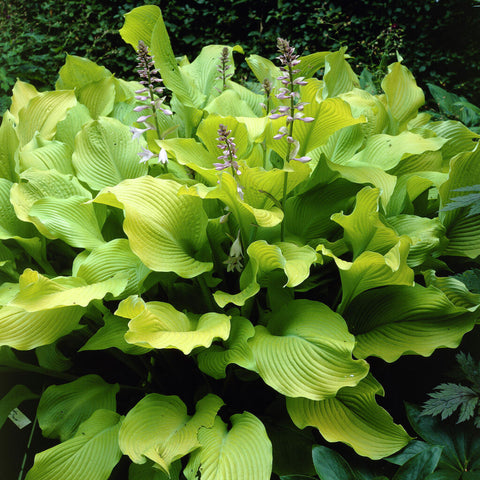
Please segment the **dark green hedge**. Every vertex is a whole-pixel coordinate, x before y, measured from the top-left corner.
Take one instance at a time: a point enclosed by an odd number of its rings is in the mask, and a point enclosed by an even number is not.
[[[337,0],[330,2],[311,0],[228,0],[148,1],[144,3],[158,4],[162,9],[176,54],[194,57],[206,43],[241,44],[247,54],[256,53],[275,58],[275,38],[282,36],[289,39],[299,53],[336,49],[347,44],[352,64],[358,73],[366,66],[373,71],[380,63],[384,66],[393,61],[397,49],[424,89],[427,82],[431,82],[462,95],[476,104],[480,104],[480,77],[478,73],[478,33],[480,29],[480,8],[475,7],[475,0],[431,0],[415,1]],[[136,55],[123,42],[117,32],[123,23],[123,14],[144,2],[130,3],[114,0],[104,3],[88,1],[82,2],[70,0],[28,3],[18,0],[0,3],[0,51],[3,57],[0,63],[0,99],[5,105],[6,97],[16,78],[31,82],[40,89],[51,88],[66,53],[85,56],[105,66],[122,78],[133,78]]]

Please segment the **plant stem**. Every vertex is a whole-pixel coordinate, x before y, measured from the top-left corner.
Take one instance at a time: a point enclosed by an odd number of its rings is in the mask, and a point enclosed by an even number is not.
[[[202,275],[196,277],[196,280],[201,290],[202,294],[203,297],[208,309],[211,311],[216,311],[216,312],[220,311],[218,306],[217,306],[207,285],[205,280]]]

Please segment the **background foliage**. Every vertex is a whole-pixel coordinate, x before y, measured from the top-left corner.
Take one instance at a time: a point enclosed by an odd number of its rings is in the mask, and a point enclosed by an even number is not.
[[[279,36],[286,36],[300,53],[338,49],[342,44],[349,47],[348,53],[353,57],[352,65],[359,73],[364,66],[376,73],[379,64],[381,70],[394,60],[396,49],[402,55],[405,64],[413,71],[420,86],[426,91],[426,83],[434,83],[465,97],[475,104],[480,103],[480,79],[477,74],[478,32],[480,25],[480,10],[472,0],[431,0],[411,2],[356,0],[315,1],[305,0],[267,0],[260,2],[249,0],[198,0],[127,2],[115,0],[104,3],[73,0],[35,2],[28,5],[20,0],[0,2],[0,50],[2,57],[0,64],[0,113],[8,107],[8,96],[16,78],[33,83],[40,90],[52,88],[58,71],[67,53],[86,57],[105,66],[121,78],[133,78],[134,53],[124,45],[117,32],[123,22],[123,14],[142,3],[161,5],[167,28],[174,42],[176,55],[187,55],[191,60],[198,54],[202,45],[213,43],[242,45],[247,54],[260,53],[271,58],[275,56],[275,39]],[[247,68],[238,71],[246,77]]]

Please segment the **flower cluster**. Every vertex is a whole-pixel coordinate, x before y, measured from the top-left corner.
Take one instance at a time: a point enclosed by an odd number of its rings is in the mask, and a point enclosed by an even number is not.
[[[227,74],[227,71],[232,67],[229,63],[229,52],[228,47],[223,47],[222,52],[220,58],[220,63],[217,67],[217,71],[220,75],[215,80],[222,80],[222,90],[218,89],[216,90],[220,92],[226,89],[226,80],[232,76],[232,74]]]
[[[271,94],[273,90],[273,83],[267,78],[265,78],[262,84],[262,87],[266,98],[265,103],[261,103],[260,106],[265,110],[267,114],[270,112],[270,100]]]
[[[154,68],[154,62],[148,51],[148,47],[144,42],[140,40],[138,45],[137,56],[138,63],[137,67],[139,76],[143,79],[139,82],[144,87],[136,91],[135,100],[145,103],[134,108],[134,112],[143,112],[150,109],[152,113],[143,115],[137,118],[137,123],[143,123],[145,128],[141,128],[131,127],[132,139],[140,138],[141,135],[149,130],[154,130],[159,132],[159,127],[157,117],[157,111],[160,110],[166,115],[173,115],[172,111],[162,106],[165,99],[163,95],[164,88],[161,85],[162,79],[158,77],[158,70]],[[158,156],[159,163],[166,164],[168,160],[167,153],[163,148],[159,154],[155,154],[149,150],[142,147],[142,152],[138,154],[141,158],[140,162],[145,163],[153,157]],[[148,121],[153,118],[154,124]]]
[[[219,142],[216,146],[224,153],[216,158],[224,161],[221,163],[214,163],[214,166],[217,171],[221,171],[226,169],[231,168],[233,177],[234,177],[237,183],[237,191],[243,201],[243,190],[238,180],[238,176],[242,174],[236,161],[237,157],[237,152],[236,145],[234,142],[234,137],[230,137],[231,132],[224,124],[220,124],[217,132],[219,137],[215,140]]]
[[[283,105],[272,111],[269,119],[276,119],[286,117],[286,126],[281,127],[278,133],[273,137],[276,139],[282,139],[285,135],[288,143],[288,160],[296,160],[304,163],[310,161],[310,157],[303,156],[296,158],[300,147],[299,141],[293,138],[293,125],[295,121],[310,122],[314,121],[314,117],[305,117],[303,113],[304,107],[307,103],[299,101],[300,94],[295,90],[296,86],[302,86],[308,83],[304,81],[304,77],[295,77],[301,71],[295,67],[300,63],[299,56],[294,53],[295,49],[289,45],[288,41],[281,38],[277,38],[277,47],[280,54],[277,58],[281,63],[280,69],[283,74],[278,78],[284,86],[279,89],[279,93],[274,96],[281,100],[290,100],[289,105]]]

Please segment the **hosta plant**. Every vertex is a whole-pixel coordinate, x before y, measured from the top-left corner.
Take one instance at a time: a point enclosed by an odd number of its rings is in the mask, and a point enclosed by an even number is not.
[[[455,348],[477,322],[480,300],[456,274],[480,254],[480,215],[463,208],[444,210],[453,197],[464,195],[463,187],[480,184],[480,153],[476,147],[479,136],[457,121],[434,121],[420,110],[425,96],[401,61],[392,64],[382,83],[383,94],[375,96],[360,88],[358,78],[346,60],[345,50],[300,56],[286,39],[278,39],[278,64],[256,55],[245,56],[256,82],[236,83],[233,52],[244,54],[240,46],[208,45],[195,60],[175,57],[159,8],[149,5],[130,11],[120,34],[138,53],[139,82],[125,82],[87,59],[68,56],[53,91],[41,92],[19,80],[0,128],[0,304],[0,363],[2,371],[29,371],[44,379],[44,390],[35,385],[17,386],[1,400],[0,420],[24,400],[39,397],[35,418],[44,436],[59,442],[36,455],[26,480],[101,480],[112,478],[142,479],[263,480],[275,475],[312,474],[311,446],[321,440],[346,443],[358,455],[380,460],[401,450],[412,438],[375,399],[385,393],[368,362],[372,356],[392,363],[404,355],[430,356],[438,348]]]

